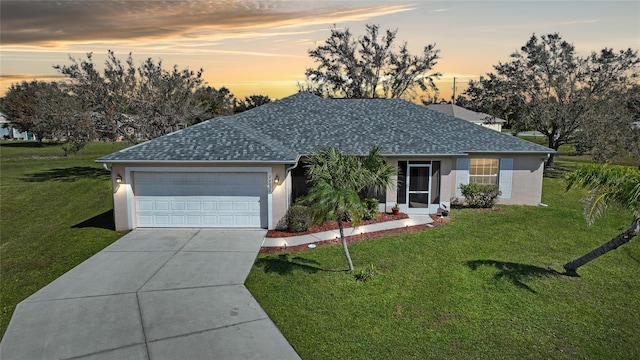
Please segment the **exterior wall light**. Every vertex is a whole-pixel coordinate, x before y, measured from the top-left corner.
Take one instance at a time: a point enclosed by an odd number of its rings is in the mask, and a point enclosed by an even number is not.
[[[123,180],[121,175],[119,173],[116,177],[116,183],[121,183],[122,181]]]
[[[274,178],[274,182],[275,184],[279,184],[280,179],[279,178],[277,174],[276,174]]]

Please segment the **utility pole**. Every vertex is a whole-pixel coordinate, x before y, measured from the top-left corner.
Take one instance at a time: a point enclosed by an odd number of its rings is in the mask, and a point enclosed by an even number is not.
[[[453,89],[452,100],[452,104],[456,105],[455,104],[455,100],[456,86],[456,79],[454,76],[453,81]]]

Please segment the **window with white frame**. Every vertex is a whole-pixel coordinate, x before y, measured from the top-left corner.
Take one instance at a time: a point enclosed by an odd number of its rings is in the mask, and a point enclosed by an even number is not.
[[[499,163],[499,159],[479,158],[471,158],[469,165],[469,183],[483,184],[498,185]]]

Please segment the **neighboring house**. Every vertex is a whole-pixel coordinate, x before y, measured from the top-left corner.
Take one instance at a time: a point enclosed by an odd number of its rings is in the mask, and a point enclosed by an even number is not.
[[[400,99],[324,99],[308,93],[301,93],[236,115],[215,118],[100,158],[96,162],[111,164],[116,229],[129,229],[140,227],[249,227],[274,228],[284,216],[296,197],[306,192],[305,156],[328,145],[335,146],[348,153],[366,155],[372,146],[379,146],[388,163],[398,167],[397,186],[379,195],[381,210],[389,211],[397,202],[404,213],[415,214],[436,213],[442,204],[449,205],[451,200],[460,196],[459,185],[470,181],[497,184],[502,192],[500,204],[538,205],[541,200],[544,161],[553,150],[506,134],[499,133]]]
[[[29,132],[21,132],[14,128],[3,113],[0,113],[0,139],[9,139],[32,140],[37,140],[35,135]]]
[[[427,105],[428,108],[454,117],[469,121],[482,126],[490,128],[499,132],[502,132],[502,126],[507,121],[485,113],[472,111],[453,104],[444,104],[433,104]]]

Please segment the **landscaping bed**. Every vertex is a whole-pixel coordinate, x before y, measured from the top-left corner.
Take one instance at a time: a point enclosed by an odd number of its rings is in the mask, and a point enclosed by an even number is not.
[[[375,239],[381,236],[412,232],[424,230],[432,228],[448,223],[452,217],[442,217],[438,215],[432,214],[433,223],[402,227],[398,228],[364,233],[356,235],[346,236],[346,240],[348,244],[363,240]],[[271,247],[265,247],[261,248],[260,253],[265,254],[271,254],[284,251],[291,252],[298,252],[310,250],[320,245],[339,244],[341,240],[337,238],[331,240],[319,241],[308,244],[293,246]],[[295,233],[271,230],[267,233],[267,237],[288,237],[315,233],[325,231],[339,229],[336,221],[330,221],[321,226],[314,226],[305,232],[299,233]],[[377,219],[363,222],[359,225],[365,225],[409,218],[409,216],[401,212],[397,215],[382,213]],[[352,223],[345,223],[344,229],[352,227]],[[276,236],[273,234],[281,234],[288,234],[284,236]],[[310,249],[310,244],[316,245]]]
[[[285,230],[268,230],[266,237],[269,238],[282,238],[305,235],[320,232],[332,230],[336,230],[339,228],[336,221],[328,221],[321,225],[312,225],[307,231],[301,232],[293,232]],[[396,215],[381,212],[377,218],[372,220],[362,220],[359,225],[360,226],[377,223],[409,218],[408,214],[400,213]],[[352,222],[343,222],[344,229],[353,227]]]

